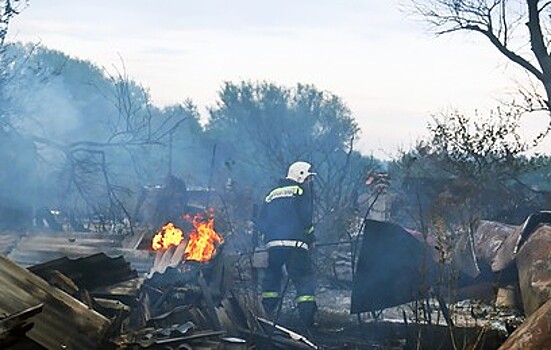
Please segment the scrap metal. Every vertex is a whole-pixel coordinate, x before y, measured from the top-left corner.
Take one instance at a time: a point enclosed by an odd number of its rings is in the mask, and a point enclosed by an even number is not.
[[[375,311],[405,303],[416,299],[428,291],[435,280],[436,272],[436,267],[429,247],[406,230],[398,225],[387,222],[372,220],[366,220],[356,269],[353,284],[351,307],[351,313],[357,313]]]
[[[540,350],[549,349],[551,346],[551,299],[550,299],[527,319],[525,321],[522,325],[515,330],[499,348],[498,350]]]
[[[4,256],[0,255],[0,302],[0,314],[11,314],[40,304],[44,304],[42,312],[33,317],[34,327],[27,332],[28,337],[47,349],[54,349],[83,350],[100,348],[105,335],[111,323],[109,319],[94,310],[92,310],[76,299],[49,284],[41,278],[13,262]]]
[[[521,247],[516,257],[516,263],[518,270],[518,276],[524,311],[527,316],[532,314],[547,301],[551,299],[551,225],[544,224],[536,230]]]
[[[289,336],[293,340],[305,343],[305,344],[314,349],[319,349],[319,347],[313,343],[304,336],[293,331],[269,320],[265,319],[261,317],[256,317],[257,320],[263,323],[273,327]]]
[[[43,304],[41,303],[2,318],[0,318],[0,348],[8,347],[22,340],[25,335],[34,325],[29,319],[41,312],[43,308]]]
[[[74,259],[86,257],[96,254],[103,253],[110,257],[116,257],[123,256],[138,273],[144,273],[149,271],[153,263],[154,252],[143,250],[124,248],[122,243],[123,235],[101,235],[93,233],[59,233],[61,234],[51,235],[42,234],[36,235],[22,235],[17,242],[10,250],[8,256],[11,260],[24,267],[27,267],[51,261],[57,259],[65,258]]]

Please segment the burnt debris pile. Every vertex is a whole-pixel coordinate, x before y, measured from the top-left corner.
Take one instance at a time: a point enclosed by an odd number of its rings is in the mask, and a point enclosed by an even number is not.
[[[276,315],[266,315],[260,302],[258,285],[263,273],[261,255],[232,248],[232,236],[212,238],[213,247],[199,247],[200,243],[189,244],[192,235],[186,234],[179,242],[154,250],[150,242],[168,242],[168,235],[154,241],[154,234],[136,230],[130,235],[66,232],[62,233],[32,234],[4,231],[0,236],[0,347],[11,349],[415,349],[547,349],[550,343],[551,315],[551,218],[549,212],[539,212],[529,216],[522,225],[516,226],[482,220],[472,235],[464,236],[448,248],[449,256],[444,257],[439,238],[413,231],[385,221],[366,220],[360,238],[341,244],[318,244],[317,261],[331,255],[333,263],[327,269],[320,263],[318,298],[319,307],[314,328],[302,328],[293,307],[294,287],[286,284],[282,304]],[[190,246],[201,249],[200,253],[190,251]]]

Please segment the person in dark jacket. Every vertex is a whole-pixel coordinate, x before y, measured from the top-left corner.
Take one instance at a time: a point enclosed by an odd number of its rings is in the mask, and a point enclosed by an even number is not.
[[[315,298],[316,281],[310,252],[315,242],[315,237],[312,223],[313,209],[313,200],[309,180],[315,173],[310,172],[311,164],[300,161],[290,165],[286,178],[280,180],[278,186],[270,191],[264,201],[257,224],[259,232],[264,238],[264,242],[268,252],[268,263],[262,283],[262,302],[266,312],[273,316],[281,299],[281,280],[284,266],[297,291],[296,301],[301,321],[308,327],[313,325],[315,312],[317,308]]]

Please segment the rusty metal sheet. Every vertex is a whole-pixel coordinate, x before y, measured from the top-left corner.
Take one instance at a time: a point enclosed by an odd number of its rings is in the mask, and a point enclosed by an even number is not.
[[[4,256],[0,254],[0,314],[11,314],[38,304],[44,303],[42,312],[33,318],[34,326],[27,334],[28,337],[47,349],[60,349],[77,350],[96,349],[100,348],[102,339],[111,323],[108,319],[62,291],[51,286],[41,278],[15,263]]]
[[[468,234],[463,234],[457,239],[452,248],[452,260],[451,262],[454,268],[472,278],[475,278],[480,275],[481,271],[479,267],[475,252],[473,239],[472,235]]]
[[[498,260],[498,252],[502,247],[507,238],[518,233],[518,227],[497,222],[489,221],[481,221],[474,235],[474,244],[476,257],[478,261],[488,264],[493,272],[499,271],[507,267],[513,260],[513,254],[503,254],[500,256],[503,260],[502,261]]]
[[[543,225],[538,228],[528,239],[526,243],[522,245],[516,257],[521,294],[525,313],[528,316],[535,312],[538,308],[551,298],[551,225]]]
[[[517,253],[523,244],[527,241],[530,236],[537,228],[537,227],[543,223],[551,223],[551,211],[542,211],[528,216],[524,223],[513,232],[504,240],[502,245],[497,252],[492,268],[493,271],[500,271],[510,267],[514,260]]]
[[[402,304],[416,299],[427,290],[434,280],[435,272],[431,249],[425,245],[400,226],[387,222],[372,220],[366,220],[360,251],[353,283],[351,306],[351,313],[374,311]]]
[[[499,348],[498,350],[542,350],[551,348],[551,299],[550,299],[529,317],[523,323],[520,327],[515,330]]]

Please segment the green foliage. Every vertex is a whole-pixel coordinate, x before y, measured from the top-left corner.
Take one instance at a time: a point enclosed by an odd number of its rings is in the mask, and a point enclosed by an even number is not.
[[[427,127],[433,138],[426,144],[427,152],[438,157],[447,164],[465,175],[479,178],[485,176],[496,178],[509,175],[511,168],[523,167],[526,159],[523,155],[529,148],[528,144],[522,140],[518,132],[520,124],[520,113],[515,110],[504,111],[498,108],[497,112],[490,112],[489,117],[483,118],[475,113],[474,117],[469,117],[455,111],[445,116],[439,118],[435,117],[433,123]]]
[[[476,114],[470,117],[455,111],[447,115],[436,117],[428,127],[430,134],[429,140],[420,141],[415,149],[404,154],[392,164],[391,171],[396,187],[401,189],[401,207],[399,216],[415,217],[423,219],[415,224],[419,227],[430,222],[435,218],[442,217],[451,225],[472,222],[477,219],[491,219],[515,223],[522,219],[530,211],[542,209],[545,205],[545,196],[533,181],[545,174],[545,166],[549,164],[549,158],[540,156],[528,156],[527,151],[542,140],[545,134],[541,134],[533,140],[523,140],[519,133],[521,110],[513,108],[506,110],[498,109],[485,118]],[[404,210],[409,210],[407,216]]]
[[[145,184],[162,184],[169,174],[183,178],[190,187],[211,186],[223,193],[231,186],[232,196],[248,203],[227,203],[251,207],[277,178],[284,177],[289,164],[298,159],[311,161],[319,175],[315,183],[320,218],[330,213],[337,216],[336,221],[346,222],[341,215],[351,215],[369,169],[378,166],[377,161],[353,151],[353,142],[359,130],[349,110],[338,97],[309,85],[299,85],[291,89],[267,83],[226,83],[220,91],[218,104],[210,110],[210,117],[205,127],[201,125],[197,107],[190,101],[162,108],[153,105],[147,90],[129,78],[123,68],[110,74],[92,64],[40,46],[15,44],[9,47],[11,85],[6,94],[11,101],[10,127],[34,142],[37,167],[41,173],[40,181],[36,182],[37,196],[25,199],[35,206],[58,206],[66,210],[74,210],[85,215],[110,215],[115,220],[127,215],[137,203],[137,195]],[[27,175],[13,174],[14,178]]]
[[[299,84],[293,90],[265,82],[257,83],[243,82],[236,84],[227,82],[221,89],[217,106],[211,109],[207,132],[213,141],[232,151],[228,153],[239,155],[236,161],[259,168],[266,177],[280,177],[282,171],[292,162],[298,159],[312,160],[315,153],[328,154],[332,152],[345,151],[359,130],[348,109],[337,96],[316,90],[313,86]]]
[[[318,90],[313,86],[299,84],[292,89],[265,82],[256,83],[244,82],[237,84],[227,82],[219,92],[219,101],[215,108],[211,108],[209,122],[206,127],[206,131],[212,143],[217,145],[218,155],[225,163],[229,173],[219,173],[244,186],[250,186],[258,203],[269,186],[273,186],[276,179],[284,177],[288,166],[295,160],[304,160],[311,162],[317,174],[315,184],[317,216],[320,220],[331,213],[336,221],[342,221],[341,215],[351,215],[351,208],[355,207],[358,194],[363,190],[364,182],[368,172],[379,165],[373,158],[363,156],[353,150],[353,142],[358,133],[359,129],[348,108],[337,96]],[[327,235],[341,235],[346,228],[341,228]],[[224,176],[218,181],[224,183]]]

